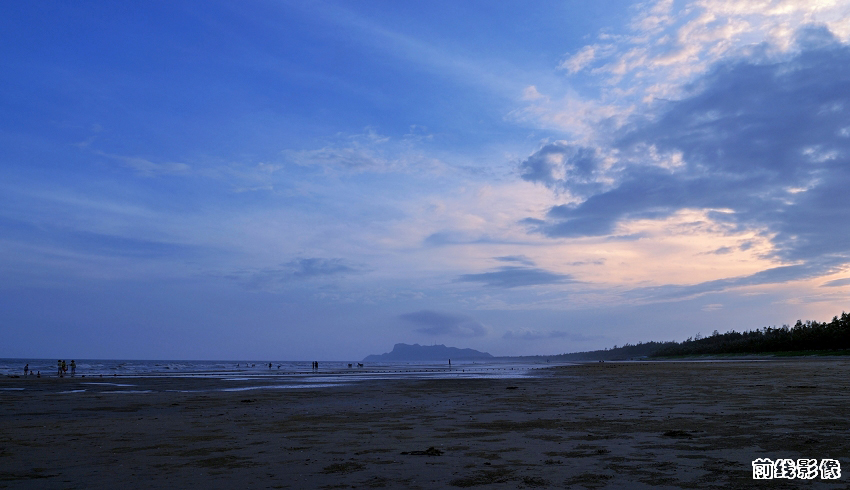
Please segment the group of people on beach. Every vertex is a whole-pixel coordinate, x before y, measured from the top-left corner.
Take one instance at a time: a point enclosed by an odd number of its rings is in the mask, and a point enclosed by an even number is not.
[[[65,360],[57,360],[57,373],[59,377],[64,377],[65,373],[67,373],[69,365],[67,364]],[[71,360],[70,363],[71,372],[71,376],[75,376],[76,366],[75,360]]]
[[[40,378],[41,377],[40,373],[40,369],[35,375],[32,370],[29,369],[29,364],[27,363],[24,368],[24,376],[30,376],[34,375]]]
[[[57,375],[62,378],[67,373],[69,366],[71,371],[71,376],[75,376],[76,368],[76,364],[75,360],[71,360],[69,365],[65,360],[57,360]],[[36,373],[29,369],[29,364],[27,363],[24,368],[24,376],[34,376],[41,378],[40,370]]]

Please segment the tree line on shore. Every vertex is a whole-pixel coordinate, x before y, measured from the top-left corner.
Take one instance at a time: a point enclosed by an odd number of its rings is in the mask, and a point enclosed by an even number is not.
[[[611,360],[650,357],[660,357],[737,354],[753,354],[779,352],[825,351],[850,349],[850,314],[842,312],[840,317],[836,316],[829,322],[805,321],[798,320],[794,326],[770,327],[741,332],[731,330],[725,333],[720,333],[716,330],[709,336],[704,337],[699,334],[682,342],[669,341],[663,342],[650,342],[617,346],[610,349],[564,354],[555,357],[562,360]]]

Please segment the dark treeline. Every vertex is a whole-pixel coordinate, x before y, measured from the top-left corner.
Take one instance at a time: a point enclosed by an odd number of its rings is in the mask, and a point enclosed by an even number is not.
[[[657,342],[639,343],[635,345],[627,344],[621,347],[615,346],[610,349],[563,354],[552,357],[558,360],[569,361],[600,360],[619,360],[644,357],[652,356],[658,351],[663,348],[678,345],[676,342]]]
[[[743,332],[729,331],[721,334],[716,330],[709,336],[703,337],[698,335],[681,342],[672,341],[640,343],[633,345],[615,346],[611,349],[563,354],[551,357],[561,360],[618,360],[648,357],[660,357],[729,354],[752,354],[776,352],[825,351],[850,349],[850,314],[844,313],[839,317],[835,317],[829,322],[805,321],[798,320],[794,326],[770,327]]]
[[[841,317],[835,317],[829,323],[812,321],[803,322],[799,320],[794,326],[771,327],[743,332],[731,331],[721,334],[716,331],[710,336],[701,338],[690,338],[683,342],[664,346],[656,351],[652,356],[671,356],[688,355],[780,352],[838,350],[850,348],[850,315],[842,313]]]

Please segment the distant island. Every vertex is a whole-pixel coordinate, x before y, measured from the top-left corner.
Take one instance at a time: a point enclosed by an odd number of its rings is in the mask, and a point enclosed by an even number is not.
[[[402,343],[396,344],[391,352],[378,355],[370,355],[365,358],[364,362],[412,361],[446,361],[450,359],[464,360],[479,359],[490,359],[494,357],[491,354],[468,348],[463,349],[442,345],[422,346],[418,344],[411,345]]]

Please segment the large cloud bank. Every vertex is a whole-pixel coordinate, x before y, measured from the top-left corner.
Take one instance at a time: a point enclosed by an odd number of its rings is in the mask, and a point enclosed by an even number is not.
[[[532,216],[525,220],[532,231],[554,238],[616,235],[619,226],[635,219],[663,219],[683,210],[704,210],[708,218],[733,230],[752,229],[772,244],[771,258],[782,266],[744,278],[727,279],[697,286],[701,291],[737,285],[779,282],[827,274],[850,263],[850,194],[847,190],[850,179],[850,47],[838,41],[826,27],[810,26],[797,32],[795,54],[780,57],[762,53],[721,62],[690,85],[682,98],[661,104],[652,113],[633,118],[616,131],[609,145],[578,144],[562,141],[547,144],[520,164],[523,179],[547,186],[564,196],[564,204],[552,206],[544,216]]]

